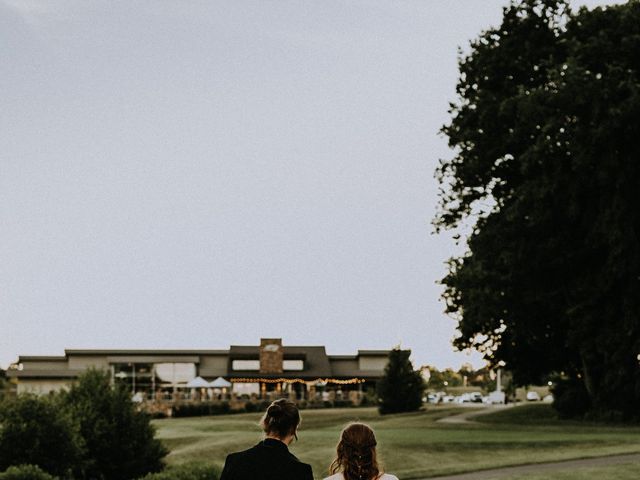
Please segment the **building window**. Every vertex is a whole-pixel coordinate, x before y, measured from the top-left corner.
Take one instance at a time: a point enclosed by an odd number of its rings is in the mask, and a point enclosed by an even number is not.
[[[156,378],[159,383],[167,383],[173,385],[190,382],[189,381],[196,377],[196,365],[192,363],[159,363],[154,365],[154,367]]]
[[[258,396],[260,395],[260,383],[234,383],[232,387],[232,391],[237,395],[242,396],[249,396],[253,395]]]
[[[284,360],[283,363],[283,370],[286,371],[300,371],[304,370],[304,361],[302,360]]]
[[[260,364],[259,360],[232,360],[232,369],[235,370],[244,371],[248,370],[255,371],[260,371]]]

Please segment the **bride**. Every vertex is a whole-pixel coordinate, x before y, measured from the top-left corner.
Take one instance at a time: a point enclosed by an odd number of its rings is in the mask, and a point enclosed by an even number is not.
[[[396,476],[381,472],[376,457],[376,439],[373,430],[368,426],[362,423],[351,423],[342,432],[340,440],[337,446],[337,456],[330,467],[331,476],[324,480],[398,480]]]

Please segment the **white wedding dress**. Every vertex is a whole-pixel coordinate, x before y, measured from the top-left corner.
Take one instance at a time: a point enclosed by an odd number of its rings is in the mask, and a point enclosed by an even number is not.
[[[388,474],[387,475],[386,473],[377,478],[376,480],[399,480],[396,476]],[[325,480],[344,480],[344,475],[343,477],[342,473],[338,473],[324,479]]]

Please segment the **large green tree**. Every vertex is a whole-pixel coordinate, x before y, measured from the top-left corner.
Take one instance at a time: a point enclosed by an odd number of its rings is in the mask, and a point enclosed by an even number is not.
[[[442,129],[456,155],[441,162],[438,173],[442,186],[440,213],[435,221],[437,228],[460,228],[467,233],[468,253],[449,262],[449,273],[443,281],[448,312],[458,318],[460,335],[455,342],[459,348],[476,348],[494,364],[504,360],[518,384],[534,383],[555,372],[563,381],[557,395],[583,393],[582,410],[621,417],[635,417],[640,400],[640,212],[637,207],[640,179],[640,5],[637,1],[612,7],[572,12],[562,0],[520,0],[505,7],[501,26],[484,31],[461,59],[457,101],[451,105],[452,120]]]

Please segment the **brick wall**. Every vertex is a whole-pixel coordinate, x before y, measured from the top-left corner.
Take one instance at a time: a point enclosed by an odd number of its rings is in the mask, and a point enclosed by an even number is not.
[[[260,373],[265,374],[270,374],[283,373],[283,354],[282,339],[279,338],[275,339],[268,339],[261,339],[260,350]]]

